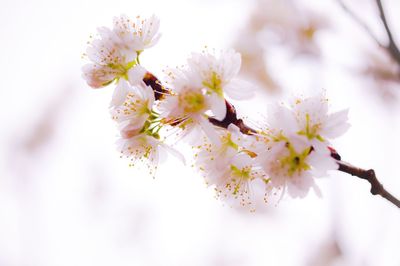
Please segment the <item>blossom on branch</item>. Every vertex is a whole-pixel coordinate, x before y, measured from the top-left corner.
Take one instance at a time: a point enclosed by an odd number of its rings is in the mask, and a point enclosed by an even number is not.
[[[241,55],[232,49],[227,50],[223,50],[218,53],[214,51],[213,53],[205,51],[201,53],[192,53],[192,56],[188,60],[188,68],[190,69],[189,76],[192,82],[196,83],[196,87],[204,87],[208,94],[216,94],[223,103],[225,95],[233,99],[240,100],[251,97],[253,94],[252,87],[248,84],[242,81],[237,78],[241,65]]]
[[[270,109],[269,112],[270,117],[267,129],[261,131],[257,139],[260,144],[256,146],[257,159],[271,180],[271,185],[283,192],[287,189],[290,195],[294,197],[304,197],[312,186],[318,194],[318,189],[315,184],[313,178],[325,176],[328,170],[336,170],[338,166],[335,161],[330,155],[329,144],[329,140],[342,134],[348,129],[349,125],[347,122],[347,110],[338,112],[332,114],[328,114],[328,102],[322,94],[304,99],[297,98],[290,108],[282,105],[275,106],[275,109]]]
[[[110,39],[97,39],[92,42],[91,46],[88,47],[86,54],[93,63],[87,64],[83,67],[83,77],[92,88],[98,88],[103,87],[109,84],[116,79],[120,78],[126,75],[127,71],[134,63],[128,61],[124,54],[120,51],[114,42]]]
[[[114,92],[110,107],[110,112],[113,120],[117,122],[121,137],[117,142],[118,149],[120,150],[122,156],[128,157],[131,161],[130,165],[134,166],[137,161],[144,163],[148,166],[149,172],[154,175],[157,168],[159,155],[160,151],[164,150],[180,159],[183,163],[185,161],[182,155],[176,150],[164,143],[164,139],[160,133],[164,126],[162,119],[156,109],[154,92],[151,87],[147,86],[143,81],[145,71],[141,66],[136,66],[128,72],[128,81],[122,79],[118,84]]]
[[[239,71],[241,62],[240,55],[232,50],[221,51],[219,54],[206,52],[198,53],[192,53],[191,57],[187,60],[187,65],[182,68],[172,69],[168,71],[167,83],[170,87],[171,92],[160,104],[160,109],[163,109],[162,114],[170,124],[178,126],[187,131],[186,134],[196,128],[201,128],[208,138],[212,139],[215,142],[217,138],[215,131],[212,126],[208,121],[208,117],[210,116],[220,121],[224,119],[227,111],[225,101],[225,93],[230,97],[236,99],[241,99],[251,97],[253,88],[248,83],[242,82],[236,78]]]
[[[154,15],[149,18],[145,18],[143,19],[139,16],[136,17],[136,20],[132,20],[125,16],[124,14],[119,17],[114,17],[114,27],[112,32],[115,34],[115,40],[119,47],[125,51],[128,54],[132,53],[135,57],[145,50],[155,45],[158,41],[161,36],[158,32],[160,23],[159,19]],[[131,59],[135,59],[133,56]]]
[[[157,168],[160,152],[166,151],[185,162],[185,157],[166,143],[176,131],[179,137],[191,136],[195,140],[192,144],[196,150],[195,159],[196,167],[204,177],[207,184],[215,189],[217,197],[225,200],[232,206],[240,206],[254,210],[261,193],[261,198],[266,202],[271,201],[270,196],[286,192],[293,197],[304,197],[312,187],[319,194],[314,178],[325,176],[328,170],[338,169],[338,162],[331,156],[330,140],[341,135],[348,129],[347,110],[334,113],[328,113],[328,101],[323,94],[303,99],[297,98],[289,105],[278,105],[268,111],[267,127],[257,130],[249,127],[238,117],[234,107],[225,97],[239,100],[251,96],[253,92],[250,85],[237,79],[241,63],[241,55],[232,50],[213,52],[192,53],[185,66],[167,71],[166,87],[152,74],[139,64],[139,56],[143,50],[154,45],[159,38],[158,30],[159,22],[157,18],[131,20],[124,16],[114,19],[114,29],[99,28],[100,38],[92,42],[88,49],[88,55],[93,63],[84,67],[84,76],[90,86],[97,88],[118,80],[110,106],[111,117],[117,124],[121,135],[117,143],[122,157],[129,157],[132,166],[138,162],[145,163],[153,176]]]
[[[231,206],[238,206],[245,207],[251,210],[255,209],[255,197],[253,185],[257,184],[257,186],[264,186],[264,191],[267,190],[269,181],[264,172],[256,163],[254,159],[254,153],[247,149],[248,144],[246,138],[235,125],[230,125],[227,130],[220,130],[219,132],[221,141],[217,144],[208,142],[198,147],[199,151],[195,156],[197,167],[205,179],[207,185],[215,188],[217,198],[225,199]],[[263,182],[256,182],[257,180]]]
[[[118,85],[114,92],[110,110],[112,117],[112,119],[119,123],[123,127],[128,124],[143,125],[146,120],[154,113],[152,113],[153,105],[155,100],[154,93],[151,87],[147,86],[142,80],[133,86],[125,80],[121,80]]]
[[[86,54],[88,58],[92,63],[86,64],[83,68],[83,77],[92,88],[98,88],[103,87],[120,78],[128,79],[127,74],[131,68],[140,63],[139,56],[144,50],[155,45],[160,37],[158,33],[159,25],[159,21],[157,17],[153,16],[148,19],[141,19],[138,16],[136,20],[131,20],[124,16],[114,18],[114,25],[113,29],[102,27],[98,29],[99,37],[92,41],[87,49]]]

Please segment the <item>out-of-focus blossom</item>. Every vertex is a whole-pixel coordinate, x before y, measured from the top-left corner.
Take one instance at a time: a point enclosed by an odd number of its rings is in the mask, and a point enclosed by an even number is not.
[[[301,5],[299,5],[294,1],[259,0],[249,22],[250,29],[251,29],[258,33],[263,33],[269,39],[264,43],[269,44],[273,44],[276,40],[280,45],[284,45],[291,49],[293,54],[299,54],[304,53],[312,55],[319,55],[319,48],[315,41],[315,35],[318,31],[327,27],[327,20]]]
[[[365,79],[367,81],[367,85],[371,87],[376,92],[387,102],[393,102],[394,99],[398,98],[398,92],[400,88],[400,67],[387,53],[387,51],[381,50],[376,51],[372,51],[366,52],[365,60],[361,68],[361,74]]]
[[[249,16],[247,22],[242,29],[238,32],[235,47],[242,55],[242,68],[241,73],[258,85],[272,92],[276,92],[280,89],[280,85],[271,68],[276,65],[276,62],[270,62],[271,53],[276,49],[283,51],[291,57],[299,55],[307,55],[317,59],[320,55],[320,49],[317,43],[316,37],[320,31],[327,27],[326,19],[308,9],[303,5],[298,4],[294,1],[257,0],[255,4],[255,7]]]

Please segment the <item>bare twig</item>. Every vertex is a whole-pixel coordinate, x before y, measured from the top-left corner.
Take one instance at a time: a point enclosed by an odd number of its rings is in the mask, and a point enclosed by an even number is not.
[[[377,178],[374,170],[372,169],[367,170],[356,167],[346,162],[340,160],[336,160],[339,166],[338,170],[360,178],[363,179],[367,180],[371,185],[371,191],[370,189],[371,194],[375,195],[379,195],[386,199],[390,202],[392,203],[399,208],[400,208],[400,200],[399,200],[386,190]]]
[[[394,60],[400,65],[400,53],[399,49],[396,44],[394,40],[393,36],[388,24],[386,17],[381,0],[376,0],[377,5],[379,10],[380,17],[385,28],[386,33],[388,37],[389,43],[385,47]]]
[[[382,48],[386,48],[386,46],[379,41],[379,40],[365,22],[360,18],[351,10],[346,6],[342,0],[336,0],[341,8],[347,13],[349,17],[353,19],[359,26],[363,28],[368,35],[375,41],[378,46]]]
[[[335,149],[329,147],[332,159],[333,157],[339,166],[338,170],[368,181],[371,185],[371,194],[376,195],[380,195],[392,203],[396,206],[400,208],[400,201],[386,190],[378,180],[373,169],[365,170],[354,166],[346,162],[342,161],[340,156]],[[210,116],[209,120],[212,124],[219,127],[226,128],[231,124],[233,124],[237,126],[243,134],[252,135],[258,131],[246,125],[242,119],[238,119],[235,107],[230,103],[226,99],[225,101],[227,112],[225,118],[221,121],[211,117]],[[162,86],[160,81],[152,74],[149,72],[144,76],[143,80],[147,85],[152,87],[154,91],[156,98],[159,99],[161,95],[165,94],[169,92],[169,90]]]
[[[387,52],[396,63],[400,66],[400,51],[394,40],[393,36],[387,21],[386,17],[381,0],[375,0],[378,7],[379,12],[381,20],[384,26],[388,39],[389,43],[387,44],[382,43],[375,35],[365,22],[344,4],[343,0],[336,0],[339,5],[349,16],[351,18],[362,28],[363,28],[368,35],[372,38],[377,45],[387,51]]]

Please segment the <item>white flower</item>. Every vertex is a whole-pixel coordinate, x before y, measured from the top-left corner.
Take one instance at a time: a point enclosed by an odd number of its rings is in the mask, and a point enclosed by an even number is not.
[[[135,166],[137,162],[139,162],[146,165],[150,174],[154,176],[158,167],[160,153],[167,152],[178,158],[180,160],[185,164],[185,159],[181,153],[163,142],[158,135],[158,130],[154,131],[151,127],[151,125],[145,123],[144,127],[133,124],[129,124],[121,130],[121,138],[116,142],[122,158],[124,156],[130,159],[130,166]]]
[[[308,191],[312,186],[318,192],[317,186],[314,183],[314,177],[320,177],[326,175],[327,171],[339,168],[334,159],[330,155],[329,146],[329,139],[341,135],[349,126],[347,122],[347,111],[343,111],[332,114],[328,114],[328,106],[327,101],[323,95],[319,95],[302,100],[296,99],[291,109],[283,105],[279,105],[269,111],[270,118],[268,123],[269,128],[258,135],[258,144],[255,151],[258,155],[257,160],[266,172],[271,181],[271,186],[284,192],[287,189],[290,195],[304,197]]]
[[[159,157],[159,147],[161,146],[161,142],[157,139],[149,135],[142,131],[141,127],[135,127],[135,125],[129,125],[121,130],[121,138],[117,141],[117,145],[120,152],[121,152],[121,156],[125,156],[131,160],[130,166],[134,166],[139,161],[147,164],[150,174],[154,174],[157,168]]]
[[[192,78],[198,87],[203,86],[210,92],[216,93],[218,95],[223,98],[224,94],[224,90],[229,95],[231,91],[239,88],[233,88],[228,86],[237,75],[240,69],[241,62],[241,58],[240,54],[231,49],[230,50],[222,51],[217,55],[206,52],[200,53],[192,53],[192,56],[188,60],[188,67],[193,75]]]
[[[328,114],[328,99],[322,94],[304,99],[296,99],[292,106],[294,115],[299,129],[297,133],[304,136],[309,140],[318,140],[323,143],[326,140],[338,137],[347,131],[350,126],[347,120],[348,110],[343,110],[332,114]]]
[[[186,133],[199,126],[200,126],[207,136],[214,141],[217,139],[215,131],[208,121],[208,113],[218,120],[223,120],[226,115],[226,106],[224,96],[224,91],[233,97],[239,96],[242,88],[242,95],[249,95],[249,91],[244,90],[247,88],[236,87],[233,81],[240,68],[240,55],[232,50],[227,51],[222,51],[219,56],[207,53],[198,54],[194,53],[188,60],[187,66],[181,69],[173,69],[168,71],[168,76],[169,80],[167,82],[171,89],[171,95],[167,95],[165,99],[161,102],[160,107],[162,114],[171,125],[178,125],[182,128],[186,129]]]
[[[270,181],[270,185],[276,190],[281,190],[283,195],[286,189],[291,197],[304,197],[308,192],[311,187],[319,194],[319,190],[314,181],[314,177],[320,177],[326,175],[326,171],[337,169],[338,166],[330,155],[328,148],[316,150],[303,138],[297,135],[292,135],[286,136],[281,132],[277,135],[269,135],[269,137],[259,138],[259,145],[256,151],[258,155],[256,159],[267,175]]]
[[[115,91],[112,103],[113,105],[110,111],[112,116],[112,119],[119,123],[123,127],[128,124],[143,125],[148,118],[152,115],[152,110],[155,99],[153,90],[142,81],[135,86],[131,86],[128,82],[122,80],[118,85]]]
[[[227,130],[223,129],[218,129],[218,136],[220,141],[211,143],[206,140],[204,144],[196,147],[201,150],[195,156],[197,160],[196,164],[202,167],[214,161],[219,165],[224,165],[244,147],[245,141],[245,136],[241,134],[239,128],[232,124],[229,125]]]
[[[240,54],[231,49],[227,50],[223,50],[218,53],[210,53],[205,51],[201,53],[193,53],[191,57],[188,60],[188,68],[190,72],[190,79],[199,87],[203,86],[207,91],[208,93],[213,94],[219,99],[221,105],[224,105],[224,94],[231,98],[239,100],[251,97],[253,94],[253,87],[249,84],[238,79],[237,76],[239,72],[241,64],[241,58]]]
[[[218,141],[218,136],[212,124],[208,120],[206,113],[211,110],[218,113],[221,107],[225,107],[225,103],[223,106],[214,103],[214,98],[207,95],[204,89],[200,87],[197,87],[188,80],[184,72],[176,70],[174,74],[181,75],[174,87],[171,90],[171,95],[167,95],[159,104],[159,108],[161,112],[161,116],[165,118],[165,122],[169,124],[180,128],[185,131],[185,135],[189,134],[191,131],[201,129],[208,137],[214,141]]]
[[[328,101],[322,93],[313,97],[306,98],[304,99],[296,98],[290,108],[283,105],[278,105],[274,106],[268,110],[269,116],[269,131],[273,131],[275,135],[280,132],[286,136],[298,135],[306,140],[316,150],[328,148],[326,146],[330,144],[330,140],[339,136],[346,132],[350,126],[347,120],[348,109],[341,111],[329,114]]]
[[[94,88],[99,88],[107,85],[116,79],[123,78],[127,79],[127,71],[139,63],[139,55],[143,50],[156,44],[160,36],[157,32],[159,27],[159,20],[154,16],[141,20],[138,16],[136,20],[131,20],[124,16],[114,18],[114,27],[112,30],[106,27],[102,27],[98,29],[100,38],[93,40],[87,49],[86,55],[93,62],[83,67],[83,75],[89,85]]]
[[[93,63],[87,64],[83,67],[83,76],[87,82],[90,87],[94,88],[99,88],[107,85],[117,78],[123,77],[126,75],[127,71],[134,63],[129,62],[125,56],[111,39],[95,39],[92,43],[87,49],[86,53],[88,57]]]
[[[269,189],[268,184],[269,180],[266,178],[264,173],[260,168],[256,166],[254,160],[245,153],[238,153],[227,161],[219,162],[220,158],[216,158],[216,160],[207,164],[201,169],[208,185],[214,187],[217,197],[226,201],[232,206],[240,206],[249,208],[250,210],[254,210],[256,201],[258,201],[259,191],[260,190],[264,193]]]
[[[146,18],[142,19],[138,15],[135,20],[130,19],[124,15],[119,16],[121,17],[114,17],[114,26],[113,31],[118,37],[118,44],[123,48],[128,51],[134,51],[138,53],[142,52],[143,50],[151,47],[155,45],[158,41],[161,35],[158,33],[160,22],[158,18],[154,14],[150,18]]]
[[[205,178],[207,185],[213,186],[218,197],[225,200],[232,206],[238,206],[247,207],[251,210],[254,210],[256,200],[253,185],[264,187],[268,182],[263,171],[255,165],[254,159],[249,156],[250,153],[242,146],[245,142],[238,128],[234,125],[230,125],[227,130],[223,130],[220,136],[221,140],[219,144],[207,143],[202,146],[199,146],[200,152],[195,155],[196,161],[196,165],[200,172]]]

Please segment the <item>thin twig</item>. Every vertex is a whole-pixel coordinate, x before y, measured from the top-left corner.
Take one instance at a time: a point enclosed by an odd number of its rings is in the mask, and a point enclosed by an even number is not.
[[[381,0],[376,0],[377,5],[379,10],[380,17],[385,28],[386,33],[388,37],[389,43],[389,44],[385,46],[386,49],[395,61],[400,65],[400,53],[399,49],[396,44],[394,40],[393,36],[388,24],[386,17]]]
[[[367,170],[356,167],[346,162],[339,160],[336,161],[339,166],[338,170],[360,178],[363,179],[367,180],[371,185],[371,191],[370,189],[371,194],[375,195],[379,195],[386,199],[390,202],[392,203],[399,208],[400,208],[400,200],[399,200],[386,190],[377,178],[374,170],[372,169]]]
[[[367,34],[376,42],[379,47],[386,49],[386,46],[379,41],[379,40],[365,22],[360,18],[350,9],[346,6],[342,0],[336,0],[340,6],[349,16],[351,18],[364,29]]]
[[[379,195],[386,199],[392,203],[396,206],[400,208],[400,201],[386,190],[378,180],[373,169],[365,170],[354,166],[346,162],[342,161],[340,156],[334,148],[328,147],[330,151],[332,159],[333,157],[339,166],[338,170],[368,181],[371,185],[371,193],[374,195]],[[237,126],[243,134],[252,135],[258,131],[246,125],[242,119],[238,119],[236,110],[234,105],[225,100],[226,107],[227,111],[225,118],[221,121],[211,117],[210,116],[209,120],[212,124],[219,127],[226,128],[231,124],[233,124]],[[160,96],[164,94],[169,92],[166,88],[162,86],[160,81],[152,74],[149,72],[144,76],[143,80],[147,85],[152,87],[154,91],[156,98],[160,98]]]
[[[379,12],[381,20],[384,26],[389,42],[388,44],[384,44],[377,38],[373,32],[363,20],[359,17],[350,9],[344,4],[343,0],[336,0],[339,5],[349,17],[353,19],[360,27],[364,29],[366,33],[370,36],[379,47],[385,49],[391,57],[400,67],[400,51],[394,40],[392,33],[389,27],[383,7],[381,0],[375,0],[378,7]]]

